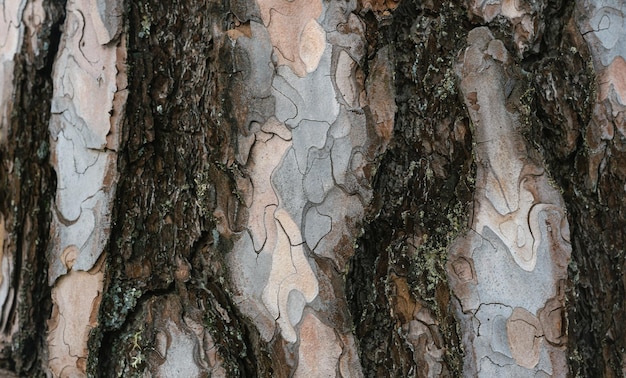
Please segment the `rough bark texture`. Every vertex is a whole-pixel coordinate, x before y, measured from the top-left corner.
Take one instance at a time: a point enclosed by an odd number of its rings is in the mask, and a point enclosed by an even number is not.
[[[422,8],[408,1],[395,10],[393,24],[383,21],[382,25],[370,14],[370,28],[380,26],[380,33],[388,36],[393,51],[406,53],[396,53],[395,79],[398,109],[393,137],[378,170],[369,220],[358,243],[359,247],[352,261],[347,281],[348,293],[361,351],[361,361],[367,376],[382,376],[391,373],[395,376],[453,376],[461,374],[461,352],[457,328],[450,305],[451,297],[445,274],[446,247],[466,227],[473,183],[473,169],[471,151],[471,136],[467,114],[458,100],[454,68],[455,58],[466,32],[463,28],[467,21],[464,9],[446,4]]]
[[[368,376],[623,376],[626,372],[624,251],[626,247],[626,124],[626,64],[624,8],[620,1],[501,0],[484,1],[158,0],[14,0],[0,5],[0,376],[274,376],[285,377]]]
[[[56,179],[53,170],[48,164],[50,146],[48,128],[53,87],[51,74],[52,67],[59,42],[59,26],[65,16],[63,5],[58,2],[39,2],[17,1],[2,4],[3,18],[1,30],[2,68],[2,108],[5,112],[0,115],[0,192],[2,248],[1,311],[1,368],[7,369],[7,376],[12,371],[24,375],[41,375],[47,366],[45,334],[51,307],[50,289],[47,283],[47,262],[45,258],[50,241],[49,230]]]
[[[570,83],[572,100],[558,102],[560,110],[552,113],[548,107],[542,118],[543,123],[554,122],[551,118],[564,119],[568,128],[555,134],[552,128],[546,128],[554,142],[546,145],[546,150],[552,150],[550,162],[563,189],[572,227],[573,263],[569,269],[573,287],[569,297],[570,341],[573,373],[582,376],[623,376],[626,371],[626,334],[622,325],[626,315],[624,269],[625,265],[626,235],[622,226],[626,218],[626,202],[624,196],[626,189],[626,135],[624,71],[624,5],[618,2],[577,1],[574,17],[579,31],[569,24],[567,39],[576,49],[591,53],[593,64],[570,58],[553,64],[559,74],[555,75],[556,83]],[[544,89],[539,98],[545,101],[553,96]],[[565,44],[560,49],[565,51],[576,52],[572,47]],[[559,154],[553,146],[569,146]],[[588,46],[587,50],[578,33],[582,33]],[[569,141],[571,136],[577,136],[575,145]],[[588,76],[585,82],[577,78]],[[540,82],[536,84],[545,88],[546,84]]]

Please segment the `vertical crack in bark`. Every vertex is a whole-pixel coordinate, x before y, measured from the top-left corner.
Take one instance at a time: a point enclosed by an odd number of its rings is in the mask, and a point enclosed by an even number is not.
[[[395,63],[395,89],[398,108],[393,135],[374,182],[374,198],[363,236],[359,239],[357,252],[351,261],[347,285],[347,293],[356,325],[356,332],[362,365],[367,376],[387,375],[390,371],[399,376],[455,376],[461,374],[461,353],[445,270],[446,248],[456,235],[466,228],[467,218],[466,208],[471,199],[472,181],[471,135],[465,113],[457,98],[454,70],[455,57],[463,41],[467,22],[464,9],[454,2],[431,4],[403,1],[392,14],[381,9],[384,2],[368,2],[381,26],[391,22],[391,26],[368,32],[390,38]]]
[[[0,171],[0,217],[3,221],[2,295],[0,299],[2,330],[0,338],[0,367],[14,371],[18,374],[31,376],[43,374],[45,347],[42,336],[45,332],[45,321],[50,313],[50,290],[46,283],[47,271],[46,251],[49,240],[50,208],[55,182],[54,174],[47,164],[48,154],[48,126],[52,93],[52,84],[49,74],[59,37],[57,27],[64,17],[62,6],[57,2],[17,1],[3,4],[0,38],[0,80],[3,84],[0,96],[0,156],[2,160]],[[5,370],[3,374],[12,374]]]
[[[625,317],[624,284],[621,271],[624,265],[624,255],[619,252],[625,248],[626,238],[621,226],[625,220],[624,204],[622,200],[626,176],[621,172],[624,165],[623,142],[623,104],[622,85],[624,68],[619,66],[624,57],[622,37],[624,7],[616,3],[601,3],[593,1],[577,1],[553,10],[546,18],[552,20],[552,29],[557,30],[547,42],[543,57],[528,68],[533,78],[528,104],[529,109],[536,109],[529,138],[541,146],[552,175],[562,188],[568,211],[573,249],[572,260],[569,269],[571,287],[568,291],[568,321],[571,373],[575,376],[620,376],[624,374],[624,348],[626,337],[619,326]]]
[[[274,366],[255,328],[233,305],[226,258],[233,245],[231,240],[233,233],[243,231],[240,225],[246,213],[247,194],[237,190],[237,183],[243,183],[235,156],[237,136],[235,122],[240,113],[231,99],[233,84],[241,74],[237,66],[243,56],[232,56],[225,30],[234,25],[233,16],[217,1],[184,1],[180,2],[143,1],[131,3],[128,14],[129,75],[129,98],[118,158],[120,172],[108,267],[100,316],[101,325],[92,336],[89,374],[108,376],[141,376],[145,375],[168,376],[179,370],[190,376],[267,376]],[[244,25],[239,31],[249,34]]]

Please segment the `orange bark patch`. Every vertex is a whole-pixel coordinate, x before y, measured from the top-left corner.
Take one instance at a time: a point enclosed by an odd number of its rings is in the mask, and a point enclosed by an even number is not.
[[[517,364],[532,370],[539,361],[539,355],[542,339],[542,333],[541,326],[537,318],[525,309],[516,307],[507,321],[506,328],[512,355]]]
[[[97,312],[100,304],[103,285],[103,258],[101,258],[94,268],[88,272],[72,270],[67,274],[58,279],[52,290],[53,311],[48,324],[48,333],[47,337],[50,369],[55,376],[86,376],[86,359],[88,354],[87,343],[90,331],[97,325]]]
[[[240,24],[235,26],[235,28],[228,30],[227,33],[231,40],[235,40],[240,37],[244,36],[248,38],[252,38],[252,32],[250,22],[245,22],[247,23]]]
[[[302,323],[300,330],[300,342],[298,364],[294,377],[326,377],[335,376],[337,368],[342,351],[338,338],[333,329],[321,322],[318,318],[308,312],[304,317]]]
[[[393,308],[402,324],[407,323],[413,319],[413,314],[419,311],[421,307],[415,300],[411,294],[406,278],[391,274],[391,280],[392,278],[394,292],[392,297],[393,299]]]
[[[389,51],[386,46],[378,52],[373,64],[366,84],[366,88],[369,100],[369,105],[376,123],[376,134],[383,140],[383,146],[386,146],[392,135],[395,117],[395,113],[397,109],[395,102],[395,91],[393,85],[393,70],[389,58]]]
[[[621,97],[622,103],[626,103],[626,77],[623,72],[626,72],[626,62],[622,56],[617,56],[606,69],[599,74],[598,81],[600,84],[600,95],[601,99],[607,98],[610,94],[611,86],[617,94]]]
[[[302,77],[316,69],[325,48],[326,42],[325,32],[316,20],[321,14],[323,8],[320,0],[295,0],[291,1],[281,0],[258,0],[263,22],[267,28],[278,59],[278,65],[288,65],[298,76]]]

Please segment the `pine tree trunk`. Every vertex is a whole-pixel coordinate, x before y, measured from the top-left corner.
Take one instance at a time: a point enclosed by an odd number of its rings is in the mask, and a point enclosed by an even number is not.
[[[623,376],[626,372],[624,252],[626,248],[626,65],[624,5],[591,0],[416,1],[412,0],[234,0],[230,1],[14,0],[0,4],[0,282],[0,376],[125,376],[185,377],[208,376],[348,377],[409,376]]]

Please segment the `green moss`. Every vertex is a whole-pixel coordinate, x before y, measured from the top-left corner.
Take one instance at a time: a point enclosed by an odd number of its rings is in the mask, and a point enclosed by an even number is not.
[[[174,206],[173,202],[169,199],[167,199],[159,205],[159,209],[162,216],[164,216],[170,213],[172,210]]]
[[[133,333],[126,336],[124,340],[125,342],[130,344],[130,368],[138,372],[144,369],[140,368],[143,367],[145,362],[145,356],[143,353],[142,337],[144,329],[140,328]]]

